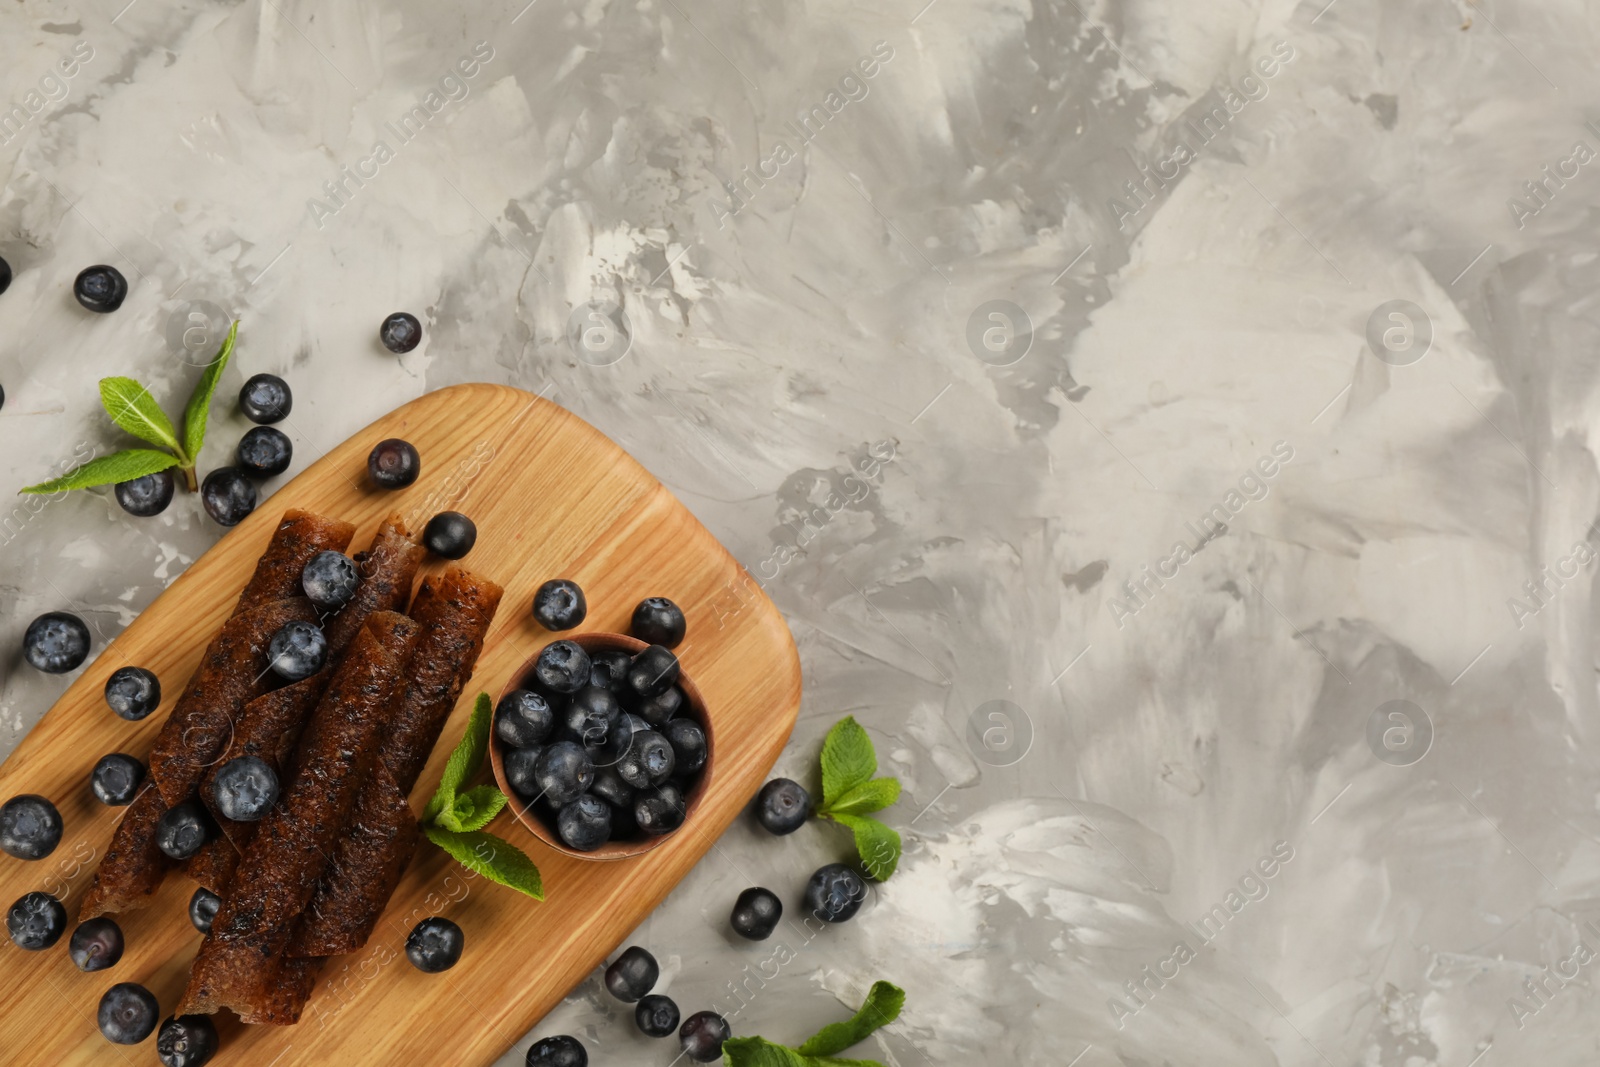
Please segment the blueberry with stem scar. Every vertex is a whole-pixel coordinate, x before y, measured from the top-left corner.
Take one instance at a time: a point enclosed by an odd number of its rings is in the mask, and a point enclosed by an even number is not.
[[[145,779],[147,772],[143,763],[133,756],[121,753],[111,753],[101,758],[96,764],[91,775],[91,790],[98,801],[109,806],[125,806],[133,801]]]
[[[292,463],[293,449],[291,439],[273,426],[258,426],[245,433],[237,446],[236,457],[237,466],[249,475],[260,478],[274,477],[286,471]]]
[[[663,597],[650,597],[640,602],[636,607],[631,618],[630,629],[631,635],[645,642],[670,648],[676,647],[684,638],[686,631],[686,621],[680,608],[670,599]]]
[[[201,486],[202,504],[208,515],[221,526],[228,527],[236,526],[252,513],[257,503],[257,490],[250,477],[238,467],[221,467],[208,473]]]
[[[867,890],[864,882],[858,873],[844,864],[827,864],[815,871],[808,882],[804,896],[806,910],[820,920],[830,923],[846,922],[856,914],[865,898]]]
[[[587,654],[577,643],[567,640],[559,640],[549,644],[539,653],[534,670],[537,681],[549,691],[561,694],[574,694],[588,683],[590,672],[590,662]]]
[[[73,289],[76,300],[86,309],[99,314],[115,312],[125,300],[128,290],[126,279],[116,268],[108,265],[94,265],[83,270],[76,277]]]
[[[163,512],[173,499],[176,483],[172,471],[168,469],[115,484],[113,489],[114,497],[125,512],[136,517],[152,517]]]
[[[82,922],[75,929],[69,941],[69,956],[80,971],[91,972],[108,969],[121,959],[125,947],[123,934],[117,923],[108,917],[97,917]]]
[[[406,312],[397,312],[385,318],[380,328],[380,340],[386,348],[397,354],[403,354],[414,350],[421,340],[422,332],[420,323],[416,317]]]
[[[565,579],[552,579],[542,584],[535,594],[532,611],[535,620],[548,630],[561,631],[573,629],[582,623],[587,613],[586,599],[578,583]]]
[[[141,1043],[155,1030],[159,1016],[159,1005],[155,997],[144,987],[136,983],[118,983],[110,988],[101,998],[97,1014],[97,1020],[101,1033],[113,1043],[129,1045]]]
[[[54,945],[65,932],[67,920],[66,909],[56,897],[48,893],[35,891],[27,893],[12,904],[7,914],[7,929],[12,940],[18,947],[28,951],[39,951]]]
[[[138,667],[123,667],[112,673],[105,686],[105,699],[112,711],[124,720],[139,721],[146,717],[159,706],[161,698],[161,687],[158,677],[151,671]]]
[[[218,1048],[218,1037],[215,1025],[207,1014],[170,1017],[162,1023],[157,1035],[157,1054],[164,1067],[201,1067],[213,1057]]]
[[[24,636],[24,655],[28,663],[42,672],[56,674],[70,672],[83,664],[89,655],[91,640],[89,629],[79,616],[65,612],[49,612],[35,618],[28,626]]]
[[[442,917],[430,917],[419,922],[408,935],[405,947],[407,959],[420,971],[431,974],[448,970],[458,962],[462,954],[464,943],[463,931],[457,923]]]
[[[810,801],[808,792],[796,782],[785,778],[777,778],[766,783],[759,792],[756,801],[756,816],[763,828],[775,835],[785,835],[793,832],[803,825],[809,815]]]
[[[356,564],[348,555],[332,550],[324,550],[312,558],[302,571],[302,589],[313,604],[322,611],[334,611],[344,606],[354,595],[360,583],[360,575]]]
[[[677,1029],[680,1019],[680,1013],[674,1001],[663,995],[652,994],[641,997],[635,1011],[635,1019],[638,1029],[647,1036],[659,1038],[669,1036]]]
[[[180,861],[189,859],[213,836],[214,824],[209,815],[199,803],[191,800],[185,801],[166,811],[160,816],[157,823],[156,842],[161,851],[171,858]]]
[[[63,830],[63,823],[58,810],[47,798],[34,794],[20,794],[7,800],[0,808],[0,851],[21,860],[40,860],[51,854],[60,842]]]
[[[420,474],[420,456],[414,446],[404,440],[391,438],[380,442],[369,455],[368,462],[369,475],[377,488],[392,490],[405,488],[414,483]]]
[[[261,372],[249,378],[241,389],[239,395],[239,409],[250,421],[262,425],[274,424],[284,419],[292,410],[292,392],[283,378]]]
[[[218,770],[212,784],[212,799],[217,811],[225,818],[238,822],[254,822],[264,818],[276,802],[279,795],[279,783],[277,773],[265,760],[253,755],[245,755],[227,761]]]
[[[220,896],[202,887],[197,889],[191,898],[188,907],[188,914],[193,926],[202,934],[209,933],[221,904]]]
[[[506,745],[523,748],[542,743],[549,737],[555,722],[554,710],[544,695],[530,689],[516,689],[506,694],[497,705],[494,724],[496,736]]]
[[[323,668],[327,654],[327,640],[320,628],[309,622],[294,620],[281,627],[270,640],[268,648],[271,669],[282,678],[292,682],[309,677]]]
[[[611,809],[605,801],[591,794],[584,794],[562,807],[557,820],[558,834],[569,847],[581,851],[593,851],[609,839],[611,831]]]

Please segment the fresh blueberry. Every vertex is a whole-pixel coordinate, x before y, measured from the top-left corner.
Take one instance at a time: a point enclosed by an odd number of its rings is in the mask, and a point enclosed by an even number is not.
[[[638,714],[647,721],[658,726],[674,718],[683,708],[685,698],[681,688],[674,686],[656,695],[637,702]]]
[[[273,426],[258,426],[245,433],[237,446],[237,466],[246,473],[259,478],[271,477],[284,473],[292,462],[293,449],[291,439]]]
[[[127,294],[128,288],[125,278],[117,269],[108,265],[95,265],[85,269],[76,276],[73,292],[80,305],[93,312],[108,313],[116,311],[122,304]]]
[[[327,639],[319,627],[306,621],[296,620],[285,624],[271,638],[268,648],[272,670],[287,681],[298,681],[311,676],[323,668],[327,654]]]
[[[469,553],[475,544],[477,529],[472,520],[459,512],[449,511],[437,514],[427,523],[423,535],[423,543],[431,553],[446,559],[459,560]]]
[[[112,673],[105,686],[105,699],[111,710],[121,718],[132,721],[139,721],[146,717],[159,706],[161,698],[161,687],[158,677],[147,669],[136,667],[123,667]]]
[[[419,970],[425,973],[437,973],[450,969],[460,960],[464,944],[463,930],[454,921],[441,917],[430,917],[419,922],[408,935],[405,948],[408,960]]]
[[[20,948],[31,951],[43,950],[55,944],[65,932],[68,914],[60,901],[49,893],[35,891],[26,894],[13,903],[7,914],[7,928],[12,941]]]
[[[672,601],[664,597],[650,597],[640,602],[636,607],[631,618],[630,631],[631,635],[647,643],[672,648],[677,646],[684,638],[686,631],[686,621],[681,609]]]
[[[219,1046],[217,1031],[211,1018],[206,1015],[187,1015],[166,1018],[157,1033],[157,1054],[164,1067],[203,1067],[215,1054]]]
[[[514,793],[526,800],[532,800],[540,796],[541,790],[537,776],[537,767],[539,758],[543,751],[543,746],[537,745],[510,748],[503,753],[503,767],[506,778]]]
[[[419,453],[408,441],[390,438],[380,442],[368,456],[368,471],[373,482],[378,488],[392,490],[405,488],[414,483],[420,474],[421,465]]]
[[[58,846],[63,830],[63,823],[60,815],[53,803],[41,796],[33,794],[18,794],[0,805],[0,850],[13,857],[25,860],[37,860],[47,857]]]
[[[306,595],[316,607],[324,611],[338,610],[353,597],[360,583],[360,578],[357,566],[349,556],[333,550],[324,550],[310,560],[303,569],[301,584]]]
[[[78,616],[64,612],[49,612],[34,619],[27,628],[24,638],[24,654],[27,661],[38,670],[54,674],[70,672],[83,664],[89,654],[91,638],[88,628]]]
[[[202,887],[197,889],[192,896],[188,906],[189,918],[196,929],[203,934],[209,933],[222,902],[220,896]]]
[[[621,714],[621,707],[615,695],[607,689],[587,685],[575,692],[562,715],[563,724],[570,735],[574,735],[587,748],[595,749],[605,746]]]
[[[638,736],[651,730],[651,726],[641,718],[629,712],[623,712],[612,727],[604,745],[598,754],[599,765],[613,766],[633,750],[635,741]]]
[[[421,325],[416,317],[406,312],[397,312],[387,317],[380,326],[380,340],[386,348],[395,353],[402,354],[414,350],[420,341],[422,334]]]
[[[672,775],[675,765],[675,758],[672,747],[665,736],[651,729],[633,736],[631,749],[617,761],[616,770],[625,783],[637,789],[644,789],[665,783]]]
[[[562,807],[557,820],[557,827],[561,838],[569,847],[582,851],[592,851],[606,842],[611,834],[611,808],[602,798],[585,793]]]
[[[573,629],[582,623],[586,616],[587,610],[586,600],[580,587],[575,582],[565,579],[552,579],[542,584],[536,592],[533,602],[532,612],[536,621],[548,630],[561,631]]]
[[[542,743],[549,737],[555,722],[554,710],[544,695],[530,689],[516,689],[506,694],[498,704],[495,714],[495,732],[500,741],[509,746],[524,748]]]
[[[70,958],[80,971],[91,972],[107,969],[119,961],[123,954],[125,945],[122,931],[116,922],[106,916],[90,919],[78,925],[71,936],[68,949]]]
[[[804,901],[807,911],[817,918],[829,923],[839,923],[847,921],[857,913],[866,896],[866,885],[856,871],[842,864],[835,863],[823,866],[813,873],[805,889]]]
[[[638,946],[629,946],[604,972],[604,984],[612,996],[626,1003],[636,1002],[649,993],[656,983],[660,975],[659,965],[651,953]]]
[[[257,489],[246,472],[236,467],[223,467],[210,471],[202,482],[201,491],[202,503],[208,515],[221,526],[232,527],[243,521],[255,508],[257,501]]]
[[[7,261],[0,257],[0,293],[4,293],[8,289],[13,277],[12,269]],[[3,405],[3,390],[0,390],[0,405]]]
[[[785,778],[776,778],[766,783],[758,793],[755,807],[757,818],[764,829],[775,835],[785,835],[793,832],[803,825],[808,817],[810,808],[810,800],[808,792],[796,782]]]
[[[637,791],[619,776],[615,767],[607,766],[596,769],[590,790],[592,794],[603,799],[619,812],[625,811],[630,812],[637,799]]]
[[[666,996],[653,994],[641,997],[635,1011],[635,1019],[638,1029],[647,1036],[659,1038],[669,1036],[677,1029],[680,1019],[680,1014],[675,1002]]]
[[[594,772],[590,758],[581,745],[562,740],[545,748],[538,757],[535,769],[535,783],[542,794],[554,805],[563,806],[587,791],[593,780]]]
[[[525,1067],[587,1067],[588,1061],[587,1053],[581,1043],[573,1037],[566,1035],[558,1035],[542,1039],[529,1048],[525,1061]]]
[[[160,816],[157,823],[156,842],[161,851],[171,858],[179,861],[189,859],[213,836],[214,824],[202,805],[191,799],[169,809]]]
[[[174,497],[176,483],[172,470],[168,469],[115,484],[113,491],[115,498],[124,511],[136,517],[152,517],[164,511]]]
[[[539,654],[534,670],[537,681],[550,691],[562,694],[573,694],[587,685],[591,674],[589,657],[581,647],[572,641],[558,640],[547,645]]]
[[[118,983],[110,988],[102,997],[99,1004],[97,1019],[101,1033],[113,1043],[128,1045],[137,1044],[148,1038],[155,1029],[159,1018],[159,1005],[156,998],[144,987],[136,983]]]
[[[773,932],[782,915],[782,905],[778,897],[769,890],[761,887],[752,887],[741,892],[730,915],[730,923],[735,933],[749,940],[758,941],[767,939]]]
[[[281,378],[271,374],[261,373],[249,378],[241,389],[239,395],[239,409],[250,421],[262,425],[274,424],[284,419],[292,409],[292,393],[287,383]]]
[[[254,822],[264,818],[276,802],[279,795],[279,783],[277,773],[265,760],[253,755],[246,755],[229,760],[218,769],[212,784],[212,798],[217,810],[223,817],[238,822]]]
[[[111,806],[124,806],[132,802],[146,776],[146,768],[136,757],[122,753],[113,753],[102,757],[96,764],[91,775],[91,791],[101,803]]]
[[[710,1062],[721,1058],[723,1044],[731,1035],[731,1030],[722,1015],[708,1011],[702,1011],[690,1016],[682,1025],[679,1031],[680,1043],[689,1058],[698,1062]]]
[[[658,836],[671,832],[681,826],[685,816],[685,807],[682,791],[670,783],[641,793],[634,807],[635,820],[639,829],[647,835]]]
[[[621,693],[624,689],[626,677],[632,658],[627,652],[619,649],[605,649],[590,653],[591,667],[589,684]]]
[[[649,698],[666,691],[678,682],[680,674],[679,659],[667,648],[660,645],[650,645],[635,656],[630,666],[628,674],[628,688],[638,698]]]
[[[682,775],[696,773],[704,767],[708,757],[708,747],[704,730],[698,722],[688,718],[678,718],[665,723],[662,732],[670,744],[675,760],[675,773]]]

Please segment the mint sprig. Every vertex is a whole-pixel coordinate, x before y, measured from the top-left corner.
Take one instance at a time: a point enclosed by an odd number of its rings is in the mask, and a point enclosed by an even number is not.
[[[505,808],[509,799],[493,784],[478,785],[462,791],[461,787],[478,773],[488,749],[493,707],[489,694],[478,694],[464,737],[449,756],[438,787],[423,811],[422,828],[426,837],[470,870],[542,902],[544,897],[540,873],[530,858],[513,845],[481,829]]]
[[[210,404],[236,344],[239,323],[234,321],[216,356],[206,367],[186,406],[181,437],[148,389],[134,379],[118,376],[101,379],[98,386],[102,405],[115,425],[157,449],[128,449],[91,460],[60,477],[22,489],[24,494],[48,494],[128,481],[175,467],[179,468],[189,491],[198,489],[196,466],[204,442]]]
[[[901,838],[897,832],[869,814],[895,804],[901,792],[900,782],[895,777],[876,777],[877,761],[874,747],[865,729],[848,715],[829,731],[821,753],[823,797],[813,813],[851,830],[866,873],[875,880],[885,881],[894,873],[902,852]]]
[[[877,1060],[835,1059],[835,1054],[858,1044],[879,1028],[893,1021],[899,1016],[905,1002],[905,991],[886,981],[874,982],[863,1005],[850,1019],[828,1025],[797,1047],[791,1048],[758,1036],[728,1038],[722,1046],[725,1067],[883,1067]]]

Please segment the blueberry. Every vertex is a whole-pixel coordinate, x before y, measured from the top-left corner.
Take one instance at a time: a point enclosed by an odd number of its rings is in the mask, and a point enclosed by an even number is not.
[[[156,842],[161,851],[171,858],[179,861],[191,858],[213,835],[214,823],[201,805],[191,799],[169,809],[160,816],[157,823]]]
[[[405,949],[408,960],[419,970],[425,973],[437,973],[450,969],[460,960],[464,943],[464,935],[459,925],[448,919],[436,916],[422,920],[413,929],[407,937]]]
[[[704,767],[708,757],[708,747],[704,730],[698,722],[686,717],[667,722],[661,731],[670,744],[675,760],[675,773],[682,775],[696,773]]]
[[[584,650],[574,642],[566,640],[558,640],[546,646],[539,654],[534,670],[537,681],[550,691],[562,694],[573,694],[587,685],[590,674],[590,661]]]
[[[309,622],[296,620],[285,624],[272,636],[268,647],[271,669],[281,677],[289,681],[298,681],[311,676],[323,668],[327,654],[327,640],[320,628]]]
[[[495,731],[498,738],[506,745],[523,748],[542,743],[549,737],[555,722],[554,710],[544,695],[530,689],[517,689],[508,693],[500,700],[495,713]]]
[[[273,426],[258,426],[245,433],[238,444],[236,456],[238,467],[248,474],[260,478],[272,477],[284,473],[292,462],[293,449],[291,439]]]
[[[674,785],[669,783],[643,793],[635,803],[634,812],[635,820],[640,830],[649,836],[659,836],[670,832],[681,826],[685,815],[685,807],[682,792]]]
[[[638,946],[629,946],[604,972],[604,984],[612,996],[626,1003],[633,1003],[649,993],[656,983],[660,973],[658,964],[652,954]]]
[[[246,418],[257,424],[266,425],[277,423],[286,417],[292,409],[292,393],[287,383],[281,378],[271,374],[261,373],[249,378],[241,389],[239,395],[239,409]]]
[[[124,806],[132,802],[146,776],[146,768],[136,757],[122,753],[113,753],[102,757],[96,764],[91,775],[91,791],[101,803],[111,806]]]
[[[627,679],[629,690],[638,698],[649,698],[665,692],[679,681],[680,667],[677,657],[666,647],[659,645],[650,645],[635,656],[630,666]]]
[[[593,851],[609,839],[611,831],[611,808],[602,798],[585,793],[562,807],[557,820],[557,827],[561,838],[569,847],[582,851]]]
[[[573,695],[562,715],[563,724],[568,732],[573,735],[587,748],[599,748],[605,745],[621,714],[621,707],[615,695],[606,689],[586,685]]]
[[[390,438],[380,442],[368,456],[368,471],[373,482],[378,488],[391,490],[405,488],[414,483],[420,474],[420,457],[414,446],[403,440]]]
[[[813,873],[805,889],[804,901],[807,911],[817,918],[829,923],[839,923],[847,921],[857,913],[866,896],[866,885],[856,871],[842,864],[835,863],[823,866]]]
[[[7,928],[12,941],[20,948],[31,951],[43,950],[55,944],[65,932],[67,917],[66,909],[57,898],[48,893],[35,891],[26,894],[13,903],[7,914]]]
[[[541,788],[538,783],[537,768],[539,758],[543,751],[543,746],[511,747],[503,754],[503,769],[508,783],[516,794],[526,800],[531,800],[541,796]]]
[[[658,725],[664,724],[675,716],[682,710],[684,703],[684,694],[679,687],[675,686],[656,695],[639,701],[637,705],[638,714],[648,722]]]
[[[590,653],[591,668],[589,684],[621,693],[625,688],[627,672],[632,660],[631,654],[619,649],[605,649]]]
[[[243,521],[255,508],[257,501],[257,489],[246,472],[236,467],[223,467],[210,471],[202,482],[201,491],[202,504],[208,515],[221,526],[232,527]]]
[[[561,631],[573,629],[582,623],[586,616],[587,610],[586,600],[581,589],[576,583],[566,579],[552,579],[542,584],[536,592],[533,602],[532,613],[536,621],[548,630]]]
[[[115,498],[124,511],[136,517],[152,517],[164,511],[173,499],[176,483],[172,470],[168,469],[115,484],[113,491]]]
[[[430,552],[445,559],[459,560],[469,553],[475,544],[477,529],[472,520],[459,512],[447,511],[435,515],[426,525],[422,539],[424,544]]]
[[[625,712],[618,716],[600,753],[602,763],[606,766],[614,766],[633,750],[636,737],[651,730],[651,725],[632,713]]]
[[[215,1054],[219,1045],[217,1031],[210,1017],[206,1015],[185,1015],[167,1018],[161,1025],[157,1035],[157,1054],[164,1067],[203,1067]]]
[[[709,1011],[702,1011],[690,1016],[682,1025],[679,1031],[680,1043],[690,1059],[700,1062],[710,1062],[721,1058],[723,1044],[731,1035],[731,1031],[723,1016]]]
[[[127,294],[128,288],[125,278],[116,268],[106,265],[95,265],[85,269],[76,276],[73,292],[80,305],[93,312],[108,313],[116,311],[122,304]]]
[[[525,1067],[587,1067],[588,1059],[586,1051],[578,1040],[568,1035],[557,1035],[540,1040],[529,1048],[525,1061]]]
[[[647,643],[672,648],[677,646],[684,638],[686,631],[686,621],[681,609],[672,601],[664,597],[650,597],[640,602],[635,608],[631,619],[630,630],[631,635]]]
[[[4,293],[8,289],[13,277],[12,269],[7,261],[0,257],[0,293]],[[3,405],[3,390],[0,390],[0,405]]]
[[[276,802],[279,795],[279,783],[277,774],[269,764],[258,756],[246,755],[229,760],[218,769],[212,784],[212,798],[217,810],[223,817],[238,822],[254,822],[264,818]]]
[[[303,569],[301,583],[303,591],[315,606],[324,611],[338,610],[353,597],[360,583],[360,578],[357,566],[349,556],[333,550],[324,550],[310,560]]]
[[[119,983],[110,987],[100,1000],[97,1016],[100,1031],[110,1042],[127,1045],[138,1044],[150,1036],[155,1029],[159,1018],[159,1005],[155,997],[144,987],[136,983]]]
[[[161,698],[161,687],[158,677],[147,669],[136,667],[123,667],[115,671],[108,680],[104,689],[106,704],[121,718],[132,721],[142,720],[159,706]]]
[[[0,850],[13,857],[25,860],[37,860],[47,857],[58,846],[63,830],[63,823],[60,815],[53,803],[41,796],[33,794],[18,794],[0,805]]]
[[[776,778],[766,783],[758,793],[755,806],[756,816],[762,827],[774,835],[785,835],[793,832],[804,824],[809,815],[810,801],[808,792],[796,782],[785,778]]]
[[[421,340],[422,332],[420,323],[416,317],[406,312],[397,312],[387,317],[380,326],[380,340],[387,349],[398,354],[406,353],[415,349]]]
[[[672,748],[666,737],[654,731],[645,731],[634,736],[631,748],[616,764],[616,770],[625,783],[639,789],[662,785],[670,778],[675,766],[675,759]]]
[[[197,889],[191,898],[188,907],[188,914],[192,924],[202,934],[209,933],[222,902],[220,896],[202,887]]]
[[[548,746],[538,757],[535,769],[535,783],[542,794],[554,805],[563,806],[585,792],[593,781],[594,771],[590,758],[581,746],[572,742],[562,741]]]
[[[675,1002],[666,996],[653,994],[641,997],[635,1011],[635,1020],[639,1030],[647,1036],[660,1038],[671,1035],[679,1026],[680,1014]]]
[[[782,915],[782,906],[778,896],[763,887],[752,887],[741,892],[730,915],[730,923],[735,933],[749,940],[758,941],[767,939],[773,932]]]
[[[78,616],[64,612],[49,612],[34,619],[27,628],[24,638],[24,654],[27,661],[38,670],[54,674],[70,672],[83,664],[89,654],[91,638],[88,628]]]
[[[611,805],[618,812],[630,812],[637,799],[637,791],[619,776],[615,767],[608,766],[596,769],[590,790],[592,794],[601,798]],[[616,829],[614,818],[613,823]]]
[[[119,961],[123,954],[125,945],[122,931],[116,922],[106,917],[98,917],[79,923],[69,941],[69,956],[80,971],[91,972],[107,969]]]

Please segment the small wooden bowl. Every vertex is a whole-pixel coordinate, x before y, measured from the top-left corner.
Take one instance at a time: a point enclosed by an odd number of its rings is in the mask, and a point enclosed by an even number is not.
[[[492,729],[490,737],[490,760],[497,786],[508,798],[507,809],[535,836],[552,849],[577,859],[611,861],[642,855],[689,828],[695,817],[712,775],[715,757],[714,728],[701,694],[682,667],[677,685],[684,693],[687,710],[679,715],[693,718],[702,728],[706,736],[707,758],[692,787],[685,796],[685,816],[682,824],[670,833],[635,840],[610,841],[591,851],[573,849],[561,840],[557,832],[520,800],[506,779],[503,762],[503,744]],[[560,635],[551,640],[571,640],[588,652],[619,649],[633,655],[647,647],[646,643],[630,636],[600,632]],[[537,652],[519,668],[497,698],[497,703],[513,690],[524,687],[523,681],[531,677],[538,657]]]

